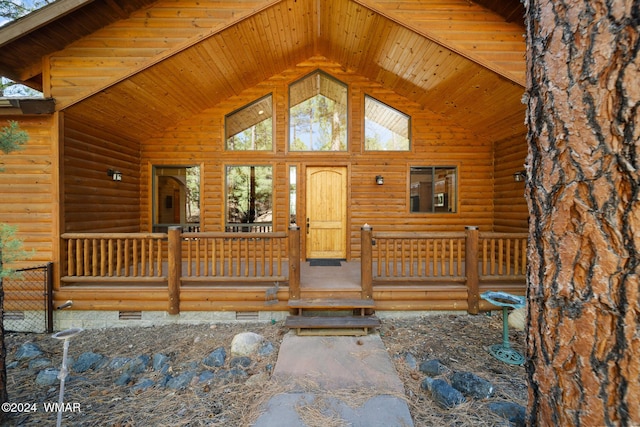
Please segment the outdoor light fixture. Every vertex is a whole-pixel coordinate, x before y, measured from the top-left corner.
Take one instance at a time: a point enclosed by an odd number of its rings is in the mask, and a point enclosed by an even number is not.
[[[121,181],[122,179],[122,173],[119,171],[111,169],[110,168],[107,172],[107,175],[112,177],[112,180],[115,181]]]
[[[383,185],[384,183],[384,179],[382,175],[377,175],[375,178],[376,184],[379,185]]]
[[[519,171],[513,174],[513,177],[515,182],[521,182],[525,180],[526,176],[526,171],[522,170],[523,171]]]

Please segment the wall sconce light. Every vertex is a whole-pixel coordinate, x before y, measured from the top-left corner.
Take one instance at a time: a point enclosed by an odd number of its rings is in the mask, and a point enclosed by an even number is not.
[[[521,182],[525,180],[526,176],[526,171],[522,170],[523,171],[519,171],[513,174],[513,178],[515,182]]]
[[[111,177],[113,181],[121,181],[122,179],[122,174],[120,171],[112,170],[114,169],[110,169],[107,171],[107,175]]]
[[[382,175],[377,175],[375,178],[376,184],[379,185],[383,185],[384,183],[384,179]]]

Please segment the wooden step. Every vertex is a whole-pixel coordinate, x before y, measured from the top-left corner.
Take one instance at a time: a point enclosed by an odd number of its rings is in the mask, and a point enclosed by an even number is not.
[[[297,316],[288,316],[285,322],[286,327],[297,330],[298,335],[366,335],[370,329],[380,326],[380,321],[377,317],[369,316],[305,316],[299,315]]]
[[[375,304],[373,300],[357,299],[300,299],[296,300],[289,300],[287,305],[291,308],[298,309],[339,309],[374,308]]]

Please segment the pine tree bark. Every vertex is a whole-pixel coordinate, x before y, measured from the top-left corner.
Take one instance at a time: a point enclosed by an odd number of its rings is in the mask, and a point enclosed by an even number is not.
[[[528,145],[526,196],[530,211],[530,230],[528,284],[527,376],[529,381],[528,424],[548,426],[640,426],[640,287],[639,283],[640,241],[640,123],[638,115],[640,104],[640,2],[631,0],[527,0],[526,5],[527,69]]]

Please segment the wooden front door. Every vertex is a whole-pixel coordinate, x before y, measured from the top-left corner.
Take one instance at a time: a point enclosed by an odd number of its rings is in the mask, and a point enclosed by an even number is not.
[[[306,172],[306,258],[329,258],[346,259],[347,219],[347,167],[307,167]]]

